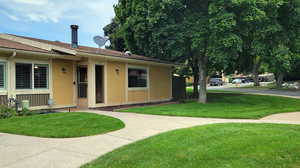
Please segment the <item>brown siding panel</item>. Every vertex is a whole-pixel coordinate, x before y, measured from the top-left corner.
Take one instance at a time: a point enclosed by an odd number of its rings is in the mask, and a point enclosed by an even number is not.
[[[38,106],[43,106],[48,105],[48,101],[50,96],[49,94],[26,94],[22,95],[18,95],[16,96],[18,101],[21,103],[23,99],[24,100],[29,100],[29,103],[31,107]]]
[[[8,103],[8,96],[6,95],[0,95],[0,105],[7,105]]]
[[[150,100],[153,101],[158,101],[168,99],[172,98],[171,97],[171,68],[162,67],[158,66],[151,66],[150,69],[149,77],[150,79]]]
[[[107,65],[107,103],[110,105],[119,105],[125,103],[125,84],[126,78],[125,80],[126,72],[125,63],[115,62],[108,62]]]

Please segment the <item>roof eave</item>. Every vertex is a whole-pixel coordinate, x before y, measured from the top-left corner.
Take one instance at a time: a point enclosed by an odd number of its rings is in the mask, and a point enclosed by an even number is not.
[[[80,57],[87,57],[100,58],[113,61],[121,61],[131,63],[136,63],[147,64],[156,65],[172,67],[175,66],[179,66],[176,64],[170,63],[166,63],[153,61],[143,60],[132,58],[125,58],[121,56],[115,56],[99,54],[95,54],[81,51],[76,54]]]
[[[77,61],[81,60],[81,58],[76,56],[68,55],[63,55],[52,53],[41,52],[35,51],[22,50],[20,49],[8,48],[0,47],[0,53],[3,52],[10,52],[14,53],[14,52],[18,53],[16,55],[20,54],[24,55],[28,54],[34,56],[40,56],[44,57],[61,59],[72,60]]]

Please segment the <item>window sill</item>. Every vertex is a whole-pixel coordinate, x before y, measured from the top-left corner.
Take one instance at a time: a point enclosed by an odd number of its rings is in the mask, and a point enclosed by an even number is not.
[[[50,90],[48,89],[17,89],[16,92],[16,94],[50,94]]]
[[[134,88],[128,88],[128,91],[132,91],[145,90],[149,90],[149,88],[147,87],[138,87]]]

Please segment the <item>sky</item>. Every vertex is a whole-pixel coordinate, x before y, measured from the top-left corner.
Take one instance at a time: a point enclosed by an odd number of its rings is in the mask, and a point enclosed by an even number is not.
[[[70,43],[71,39],[71,34],[70,25],[75,24],[79,25],[78,39],[79,45],[83,45],[97,47],[92,38],[96,35],[104,35],[102,28],[109,23],[114,16],[113,4],[117,4],[118,0],[0,0],[0,33],[7,33],[12,34],[32,37],[55,41],[56,40]]]

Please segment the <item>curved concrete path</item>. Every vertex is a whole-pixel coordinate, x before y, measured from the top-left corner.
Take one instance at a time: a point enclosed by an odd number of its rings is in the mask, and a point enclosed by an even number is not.
[[[160,116],[129,113],[93,111],[87,111],[90,112],[107,115],[121,119],[127,126],[123,129],[102,135],[78,138],[58,139],[40,138],[0,133],[0,168],[22,168],[26,167],[31,168],[72,168],[79,167],[83,164],[95,159],[101,155],[127,144],[167,131],[200,125],[219,123],[273,123],[296,124],[300,124],[300,119],[296,121],[291,121],[281,120],[277,117],[273,118],[266,118],[262,120],[215,119],[205,118],[177,117]],[[295,115],[300,116],[300,112]]]

